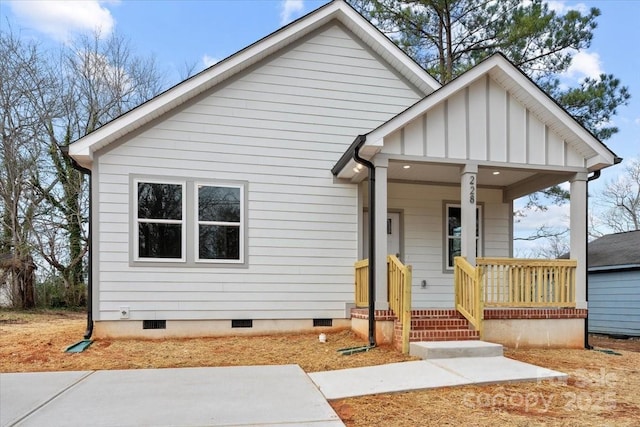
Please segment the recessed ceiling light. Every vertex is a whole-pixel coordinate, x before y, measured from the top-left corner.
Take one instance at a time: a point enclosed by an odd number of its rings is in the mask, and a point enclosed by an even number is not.
[[[499,175],[500,173],[500,171],[493,171],[493,175]]]
[[[357,175],[360,171],[361,170],[357,167],[354,167],[353,170]]]
[[[356,167],[358,170],[362,170],[363,169],[363,165],[358,163]]]
[[[404,169],[408,169],[412,166],[410,165],[404,165],[403,167]]]

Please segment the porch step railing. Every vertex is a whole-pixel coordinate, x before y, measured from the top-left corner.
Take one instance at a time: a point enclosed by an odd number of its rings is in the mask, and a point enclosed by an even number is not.
[[[408,354],[409,348],[409,341],[411,322],[411,297],[412,267],[409,265],[405,266],[395,255],[388,255],[387,260],[387,281],[388,301],[390,309],[394,312],[398,322],[402,325],[402,351]],[[368,282],[368,272],[369,260],[365,259],[356,262],[354,265],[355,269],[355,297],[356,307],[360,308],[367,307],[369,303]]]
[[[514,259],[508,258],[476,258],[476,265],[483,270],[484,306],[489,307],[503,307],[526,308],[547,307],[570,308],[575,307],[576,276],[577,260]]]
[[[482,293],[482,267],[474,267],[463,257],[454,257],[454,277],[455,299],[456,310],[463,315],[476,330],[479,331],[481,339],[483,335],[483,323],[484,311]]]
[[[411,299],[412,267],[409,265],[405,266],[395,255],[388,255],[387,260],[388,286],[388,296],[390,309],[393,311],[402,327],[402,353],[409,353],[409,346],[411,323]]]

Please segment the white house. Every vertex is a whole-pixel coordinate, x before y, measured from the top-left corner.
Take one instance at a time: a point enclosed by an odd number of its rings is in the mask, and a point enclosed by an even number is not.
[[[586,185],[589,174],[614,164],[618,158],[501,55],[493,56],[443,87],[343,0],[335,0],[165,92],[72,144],[68,151],[78,165],[92,172],[92,311],[97,336],[183,336],[305,330],[318,326],[363,328],[358,322],[372,313],[352,308],[367,303],[354,295],[354,262],[368,257],[369,214],[375,218],[371,230],[375,239],[373,259],[378,341],[392,340],[395,284],[388,284],[388,268],[413,266],[409,288],[414,318],[433,315],[442,324],[468,321],[488,339],[515,345],[582,345],[584,332],[586,259],[585,244]],[[571,259],[566,265],[512,259],[513,199],[569,180],[571,191]],[[375,185],[369,191],[367,162],[375,168]],[[366,262],[355,267],[357,287],[363,287],[362,269]],[[416,332],[411,339],[425,339],[430,334]]]

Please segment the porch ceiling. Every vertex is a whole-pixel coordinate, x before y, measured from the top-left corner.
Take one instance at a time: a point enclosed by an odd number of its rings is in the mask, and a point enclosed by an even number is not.
[[[513,199],[566,181],[576,172],[559,173],[555,171],[546,171],[505,167],[497,167],[479,166],[477,179],[479,187],[500,188],[505,191],[505,199]],[[461,177],[461,165],[453,164],[441,164],[411,161],[390,160],[388,168],[388,180],[393,181],[424,183],[440,185],[459,185]],[[363,179],[366,178],[366,171],[361,174]]]

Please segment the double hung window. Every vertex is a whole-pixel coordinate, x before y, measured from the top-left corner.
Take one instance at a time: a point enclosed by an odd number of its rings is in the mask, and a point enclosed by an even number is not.
[[[244,242],[245,228],[245,184],[200,182],[187,180],[181,181],[146,179],[133,179],[134,195],[133,262],[175,262],[187,264],[241,264],[245,262],[245,246]]]

